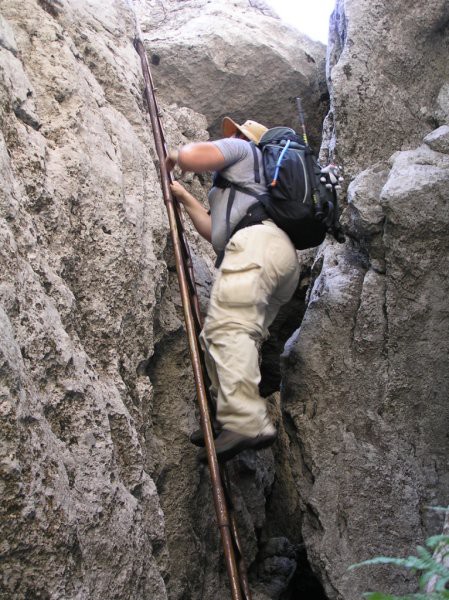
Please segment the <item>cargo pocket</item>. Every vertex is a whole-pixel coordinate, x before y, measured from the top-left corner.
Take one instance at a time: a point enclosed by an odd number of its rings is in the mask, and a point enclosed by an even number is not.
[[[228,264],[222,268],[217,287],[217,298],[219,302],[231,307],[243,307],[266,303],[266,295],[262,281],[261,274],[261,266],[256,263],[252,262],[245,265],[232,266]]]

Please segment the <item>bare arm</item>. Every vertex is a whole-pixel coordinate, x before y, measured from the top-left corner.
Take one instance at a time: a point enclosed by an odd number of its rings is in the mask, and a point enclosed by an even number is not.
[[[166,167],[170,171],[177,165],[184,171],[200,172],[220,170],[225,166],[225,159],[222,153],[216,145],[210,142],[189,143],[178,150],[171,150],[166,159]],[[211,216],[198,200],[191,194],[178,182],[174,182],[170,187],[172,192],[176,197],[184,206],[195,227],[202,237],[211,243]]]
[[[198,233],[208,241],[211,242],[211,217],[201,203],[179,183],[175,181],[170,186],[171,191],[176,198],[182,203],[193,223]]]
[[[168,170],[172,170],[176,164],[180,167],[182,171],[190,171],[198,173],[220,170],[225,166],[225,160],[223,154],[216,145],[210,142],[189,143],[178,150],[170,151],[166,160],[166,165]]]

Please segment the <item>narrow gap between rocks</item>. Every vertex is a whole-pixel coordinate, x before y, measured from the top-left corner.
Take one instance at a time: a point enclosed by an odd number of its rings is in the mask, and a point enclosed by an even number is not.
[[[329,600],[320,582],[313,572],[310,565],[305,548],[302,545],[298,547],[296,557],[297,563],[297,567],[290,582],[285,594],[280,597],[280,600]]]
[[[301,530],[302,520],[296,481],[301,479],[301,475],[294,475],[291,460],[300,462],[300,449],[295,447],[292,457],[288,448],[294,436],[289,436],[285,427],[280,427],[279,439],[274,453],[276,475],[274,483],[266,502],[266,522],[259,536],[259,549],[257,557],[250,569],[250,576],[255,588],[261,591],[270,598],[277,600],[328,600],[321,583],[314,573],[308,558]],[[306,299],[314,280],[321,269],[321,263],[312,270],[313,256],[309,260],[304,262],[298,287],[291,301],[283,307],[270,328],[270,337],[261,347],[261,393],[272,393],[279,389],[281,381],[280,356],[287,341],[301,325],[307,303]]]

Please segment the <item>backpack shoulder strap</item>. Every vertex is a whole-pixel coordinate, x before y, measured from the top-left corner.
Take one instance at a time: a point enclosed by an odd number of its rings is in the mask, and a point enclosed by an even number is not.
[[[258,192],[231,182],[221,175],[218,171],[214,176],[213,182],[213,186],[218,187],[223,189],[230,188],[226,209],[226,236],[225,247],[232,236],[240,225],[237,224],[236,229],[231,232],[231,227],[230,222],[231,214],[236,192],[238,191],[244,194],[257,198],[261,195]],[[254,179],[255,183],[261,183],[260,172],[260,167],[256,144],[254,142],[250,142],[250,144],[253,156],[254,174]],[[215,267],[219,267],[224,256],[224,251],[219,254]]]
[[[255,197],[259,195],[258,193],[230,181],[224,177],[220,172],[215,172],[212,185],[223,189],[230,188],[235,188],[235,190]],[[254,142],[250,142],[253,158],[254,182],[257,183],[261,183],[260,171],[260,167],[256,144]]]
[[[260,178],[260,173],[259,160],[256,148],[256,144],[254,142],[250,142],[251,148],[253,153],[254,165],[254,179],[255,183],[260,183],[261,179]]]

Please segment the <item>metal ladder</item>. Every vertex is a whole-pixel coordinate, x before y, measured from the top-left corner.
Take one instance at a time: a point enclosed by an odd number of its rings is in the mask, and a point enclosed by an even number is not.
[[[202,428],[204,435],[218,527],[220,531],[226,566],[229,579],[232,600],[251,600],[252,596],[249,587],[245,564],[239,539],[230,490],[229,474],[224,464],[218,463],[215,448],[209,408],[210,400],[206,383],[207,379],[202,352],[198,342],[198,337],[202,327],[202,320],[194,276],[192,259],[185,232],[180,204],[173,200],[169,187],[172,179],[165,167],[165,161],[167,150],[161,119],[161,114],[158,108],[150,67],[137,22],[137,18],[134,11],[136,22],[136,36],[134,42],[135,48],[140,57],[145,85],[144,92],[148,107],[159,164],[162,192],[167,211],[176,264],[185,322],[200,414]]]

